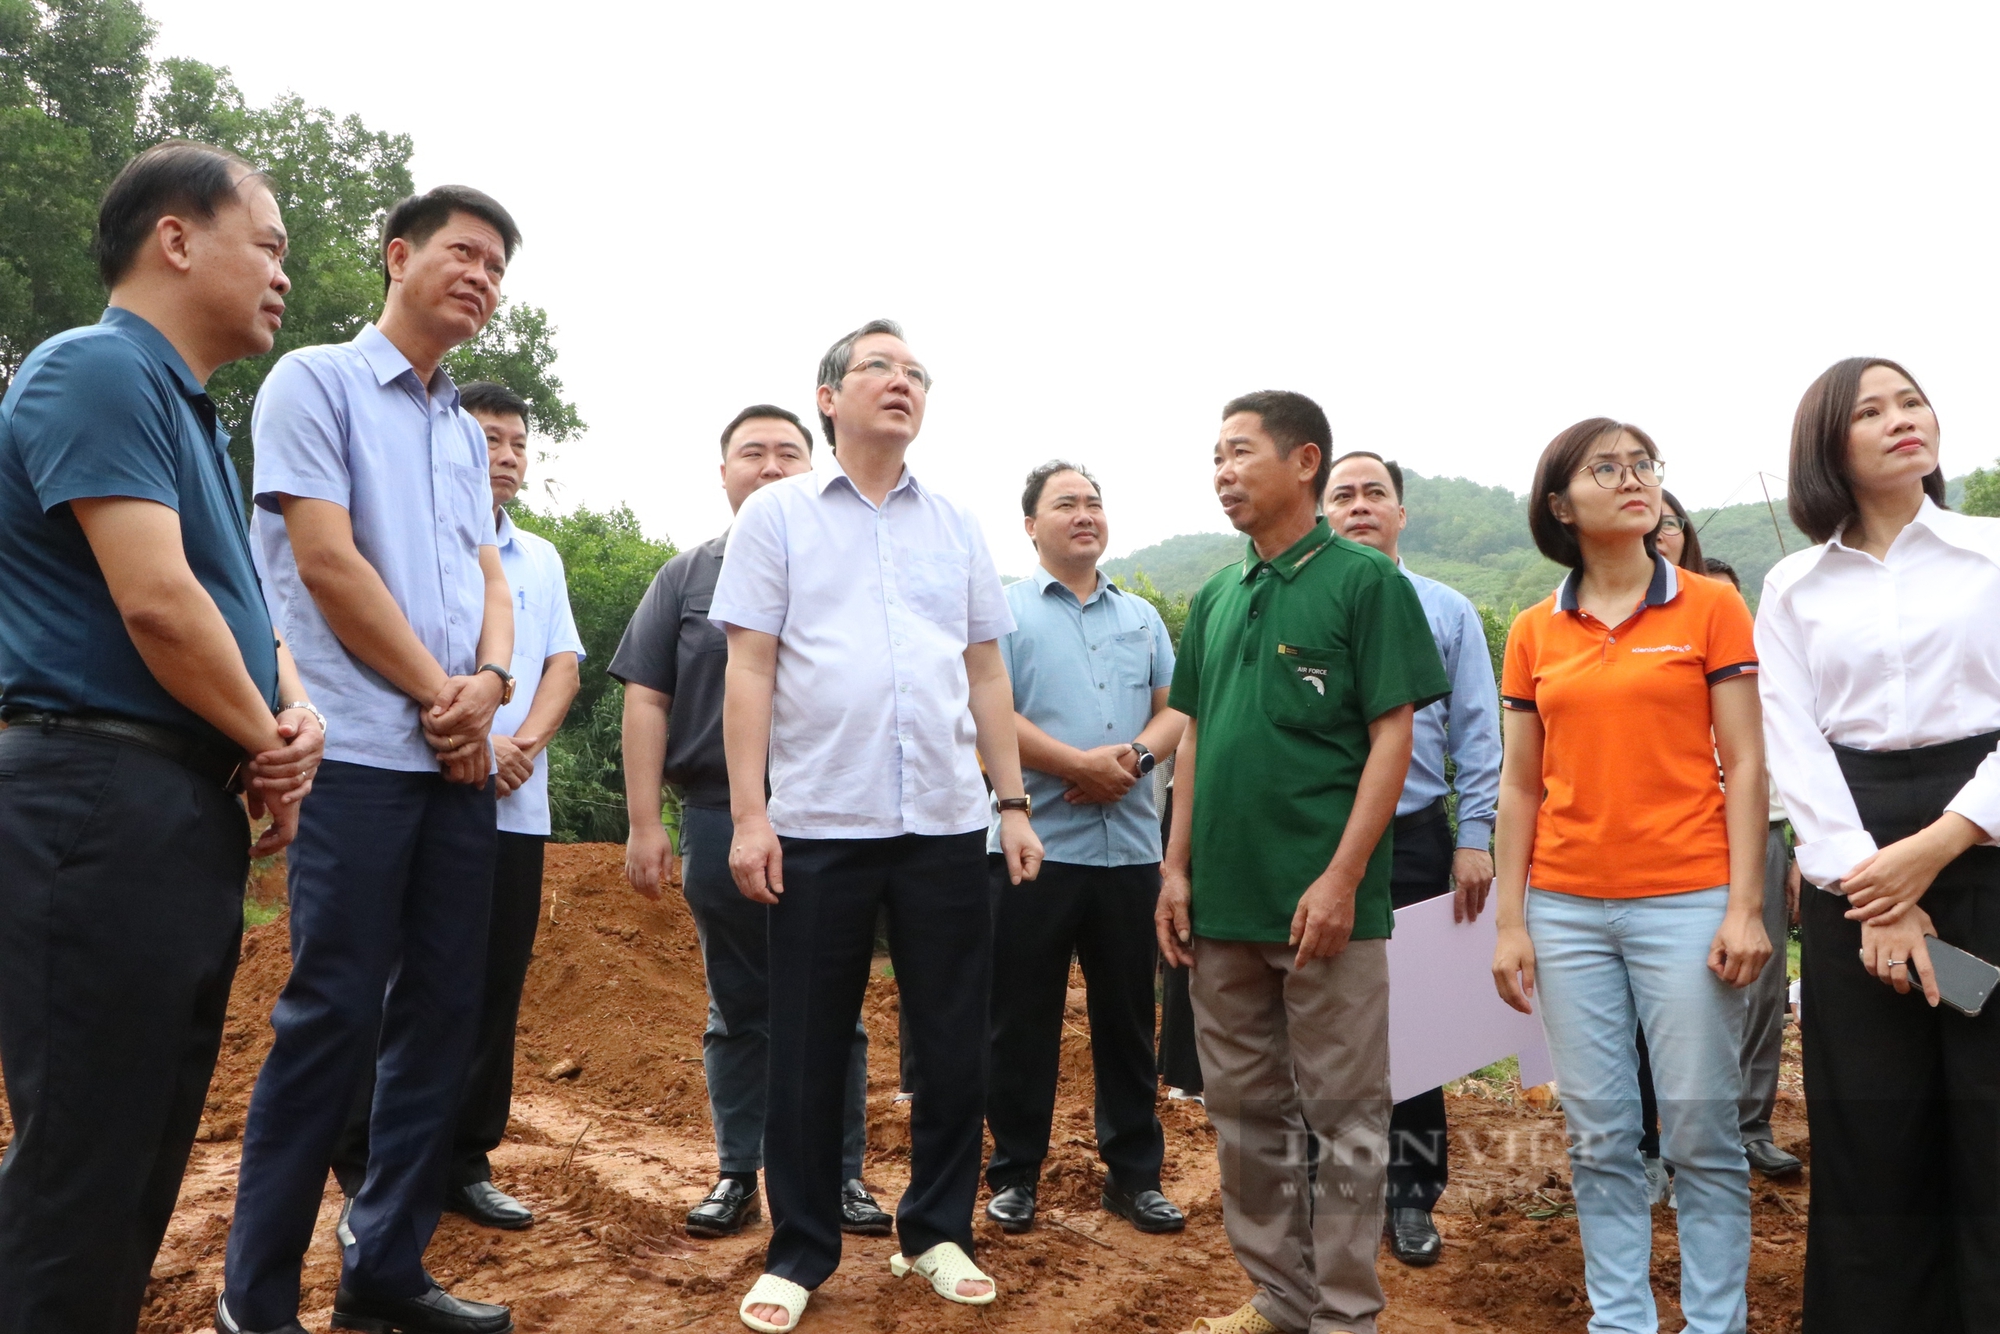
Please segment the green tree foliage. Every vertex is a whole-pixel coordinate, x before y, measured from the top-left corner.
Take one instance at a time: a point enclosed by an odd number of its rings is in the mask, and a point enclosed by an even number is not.
[[[105,298],[88,251],[98,202],[113,175],[136,151],[171,137],[191,138],[236,152],[265,171],[291,235],[287,272],[292,281],[284,325],[270,355],[222,368],[208,386],[247,480],[253,448],[248,425],[255,391],[276,358],[297,347],[348,340],[381,308],[384,286],[377,246],[381,222],[390,204],[413,191],[411,137],[372,130],[357,116],[340,116],[287,94],[266,107],[249,107],[226,70],[189,59],[150,60],[154,27],[134,0],[0,0],[0,389],[34,345],[62,329],[96,320]],[[553,371],[555,330],[539,307],[504,304],[485,332],[448,362],[455,378],[495,378],[530,400],[537,433],[553,442],[573,439],[584,427]]]
[[[1169,596],[1158,589],[1144,569],[1135,568],[1131,574],[1116,580],[1119,586],[1151,603],[1161,616],[1176,651],[1190,610],[1191,596],[1184,594]]]
[[[1977,469],[1964,479],[1963,498],[1960,508],[1967,514],[1983,516],[2000,516],[2000,464],[1994,469]]]
[[[517,501],[510,511],[517,525],[552,542],[563,557],[572,611],[586,654],[579,692],[567,722],[547,751],[553,835],[558,841],[624,841],[627,825],[621,758],[622,688],[605,671],[626,625],[656,573],[676,553],[671,541],[648,539],[628,506],[602,513],[580,508],[566,515],[544,515]]]

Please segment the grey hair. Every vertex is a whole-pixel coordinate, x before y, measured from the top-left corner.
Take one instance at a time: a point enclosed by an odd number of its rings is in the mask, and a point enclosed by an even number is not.
[[[903,328],[891,319],[876,319],[845,335],[828,350],[820,363],[817,386],[837,388],[847,374],[855,345],[860,340],[868,335],[883,334],[904,340]],[[823,411],[819,415],[825,437],[832,448],[837,449],[833,422]]]

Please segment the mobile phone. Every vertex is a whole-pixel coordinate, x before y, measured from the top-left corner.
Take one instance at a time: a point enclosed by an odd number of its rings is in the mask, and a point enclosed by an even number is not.
[[[1988,999],[2000,983],[2000,967],[1931,936],[1925,943],[1941,1001],[1969,1017],[1977,1017]]]

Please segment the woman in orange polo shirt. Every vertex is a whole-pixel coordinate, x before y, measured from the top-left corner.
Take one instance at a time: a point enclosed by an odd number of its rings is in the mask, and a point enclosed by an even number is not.
[[[1659,1097],[1664,1157],[1676,1168],[1683,1310],[1690,1334],[1740,1334],[1745,1325],[1750,1229],[1747,1164],[1737,1122],[1743,987],[1757,977],[1772,948],[1761,921],[1767,808],[1751,616],[1732,585],[1681,571],[1656,551],[1663,471],[1654,442],[1640,429],[1599,417],[1570,427],[1547,446],[1537,467],[1529,522],[1539,549],[1572,571],[1555,594],[1518,616],[1509,637],[1502,685],[1505,748],[1496,842],[1498,944],[1492,972],[1502,998],[1527,1013],[1539,982],[1542,1016],[1570,1130],[1572,1171],[1595,1333],[1657,1329],[1650,1282],[1651,1216],[1638,1144],[1642,1135],[1634,1031],[1643,1022]],[[1726,795],[1717,779],[1717,755],[1729,780]]]

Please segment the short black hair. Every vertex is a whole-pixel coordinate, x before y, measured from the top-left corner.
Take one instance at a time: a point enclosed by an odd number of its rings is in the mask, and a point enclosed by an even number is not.
[[[531,407],[523,397],[497,382],[481,380],[469,383],[459,388],[460,406],[469,413],[485,413],[489,415],[514,415],[519,417],[525,426],[531,422]]]
[[[1857,513],[1849,465],[1849,433],[1860,380],[1867,370],[1880,365],[1899,373],[1929,402],[1917,380],[1903,366],[1887,358],[1858,357],[1842,360],[1826,370],[1808,388],[1796,411],[1792,434],[1787,491],[1788,513],[1799,529],[1816,544],[1830,540]],[[1923,490],[1940,509],[1948,507],[1942,465],[1922,480]]]
[[[1706,573],[1705,557],[1700,544],[1698,532],[1687,510],[1672,492],[1662,488],[1663,509],[1669,510],[1681,521],[1683,532],[1683,542],[1681,558],[1678,562],[1679,568],[1699,573]],[[1654,537],[1657,542],[1657,529]]]
[[[510,213],[491,196],[472,187],[460,185],[440,185],[422,194],[406,197],[392,207],[385,218],[378,249],[382,267],[386,293],[390,283],[386,254],[387,245],[393,239],[404,239],[414,248],[420,248],[457,213],[464,213],[487,223],[501,235],[506,258],[510,261],[521,240],[520,232]]]
[[[1725,578],[1741,591],[1741,580],[1735,568],[1727,561],[1717,557],[1706,557],[1702,572],[1710,576]]]
[[[1648,434],[1636,426],[1606,417],[1586,419],[1560,432],[1544,450],[1538,462],[1529,499],[1529,524],[1536,546],[1549,560],[1572,569],[1580,569],[1584,559],[1573,527],[1556,518],[1548,502],[1553,496],[1566,495],[1570,484],[1594,445],[1603,437],[1623,432],[1632,436],[1651,458],[1659,459],[1657,446]],[[1654,534],[1649,533],[1644,540],[1649,555],[1656,551]]]
[[[831,346],[823,357],[815,386],[837,387],[846,376],[855,344],[864,337],[878,334],[892,336],[907,343],[902,327],[895,320],[881,318],[870,321],[845,335]],[[825,435],[831,447],[837,452],[834,423],[824,412],[818,414]]]
[[[133,157],[119,172],[102,197],[92,249],[104,287],[113,288],[125,277],[161,217],[185,210],[206,222],[235,197],[241,180],[260,173],[240,156],[205,144],[180,139],[165,141]]]
[[[726,458],[732,436],[740,425],[749,420],[758,419],[782,420],[790,423],[799,430],[804,439],[808,453],[813,450],[814,437],[798,416],[785,408],[770,404],[754,404],[738,412],[723,430],[721,437],[722,452]]]
[[[1049,479],[1062,472],[1074,472],[1090,483],[1102,499],[1102,488],[1093,475],[1083,466],[1061,460],[1050,460],[1031,471],[1026,480],[1026,484],[1022,497],[1023,516],[1032,518],[1035,514]]]
[[[1388,459],[1372,451],[1360,450],[1352,450],[1333,460],[1328,469],[1329,476],[1332,469],[1345,461],[1356,458],[1370,459],[1382,464],[1390,476],[1399,506],[1404,502],[1404,474],[1398,462]]]
[[[1314,479],[1314,497],[1323,496],[1332,465],[1330,424],[1324,412],[1316,402],[1305,395],[1291,391],[1268,390],[1246,394],[1231,400],[1223,409],[1222,419],[1244,412],[1255,413],[1260,417],[1265,434],[1271,437],[1281,458],[1288,458],[1301,444],[1312,443],[1320,449],[1320,464]]]

